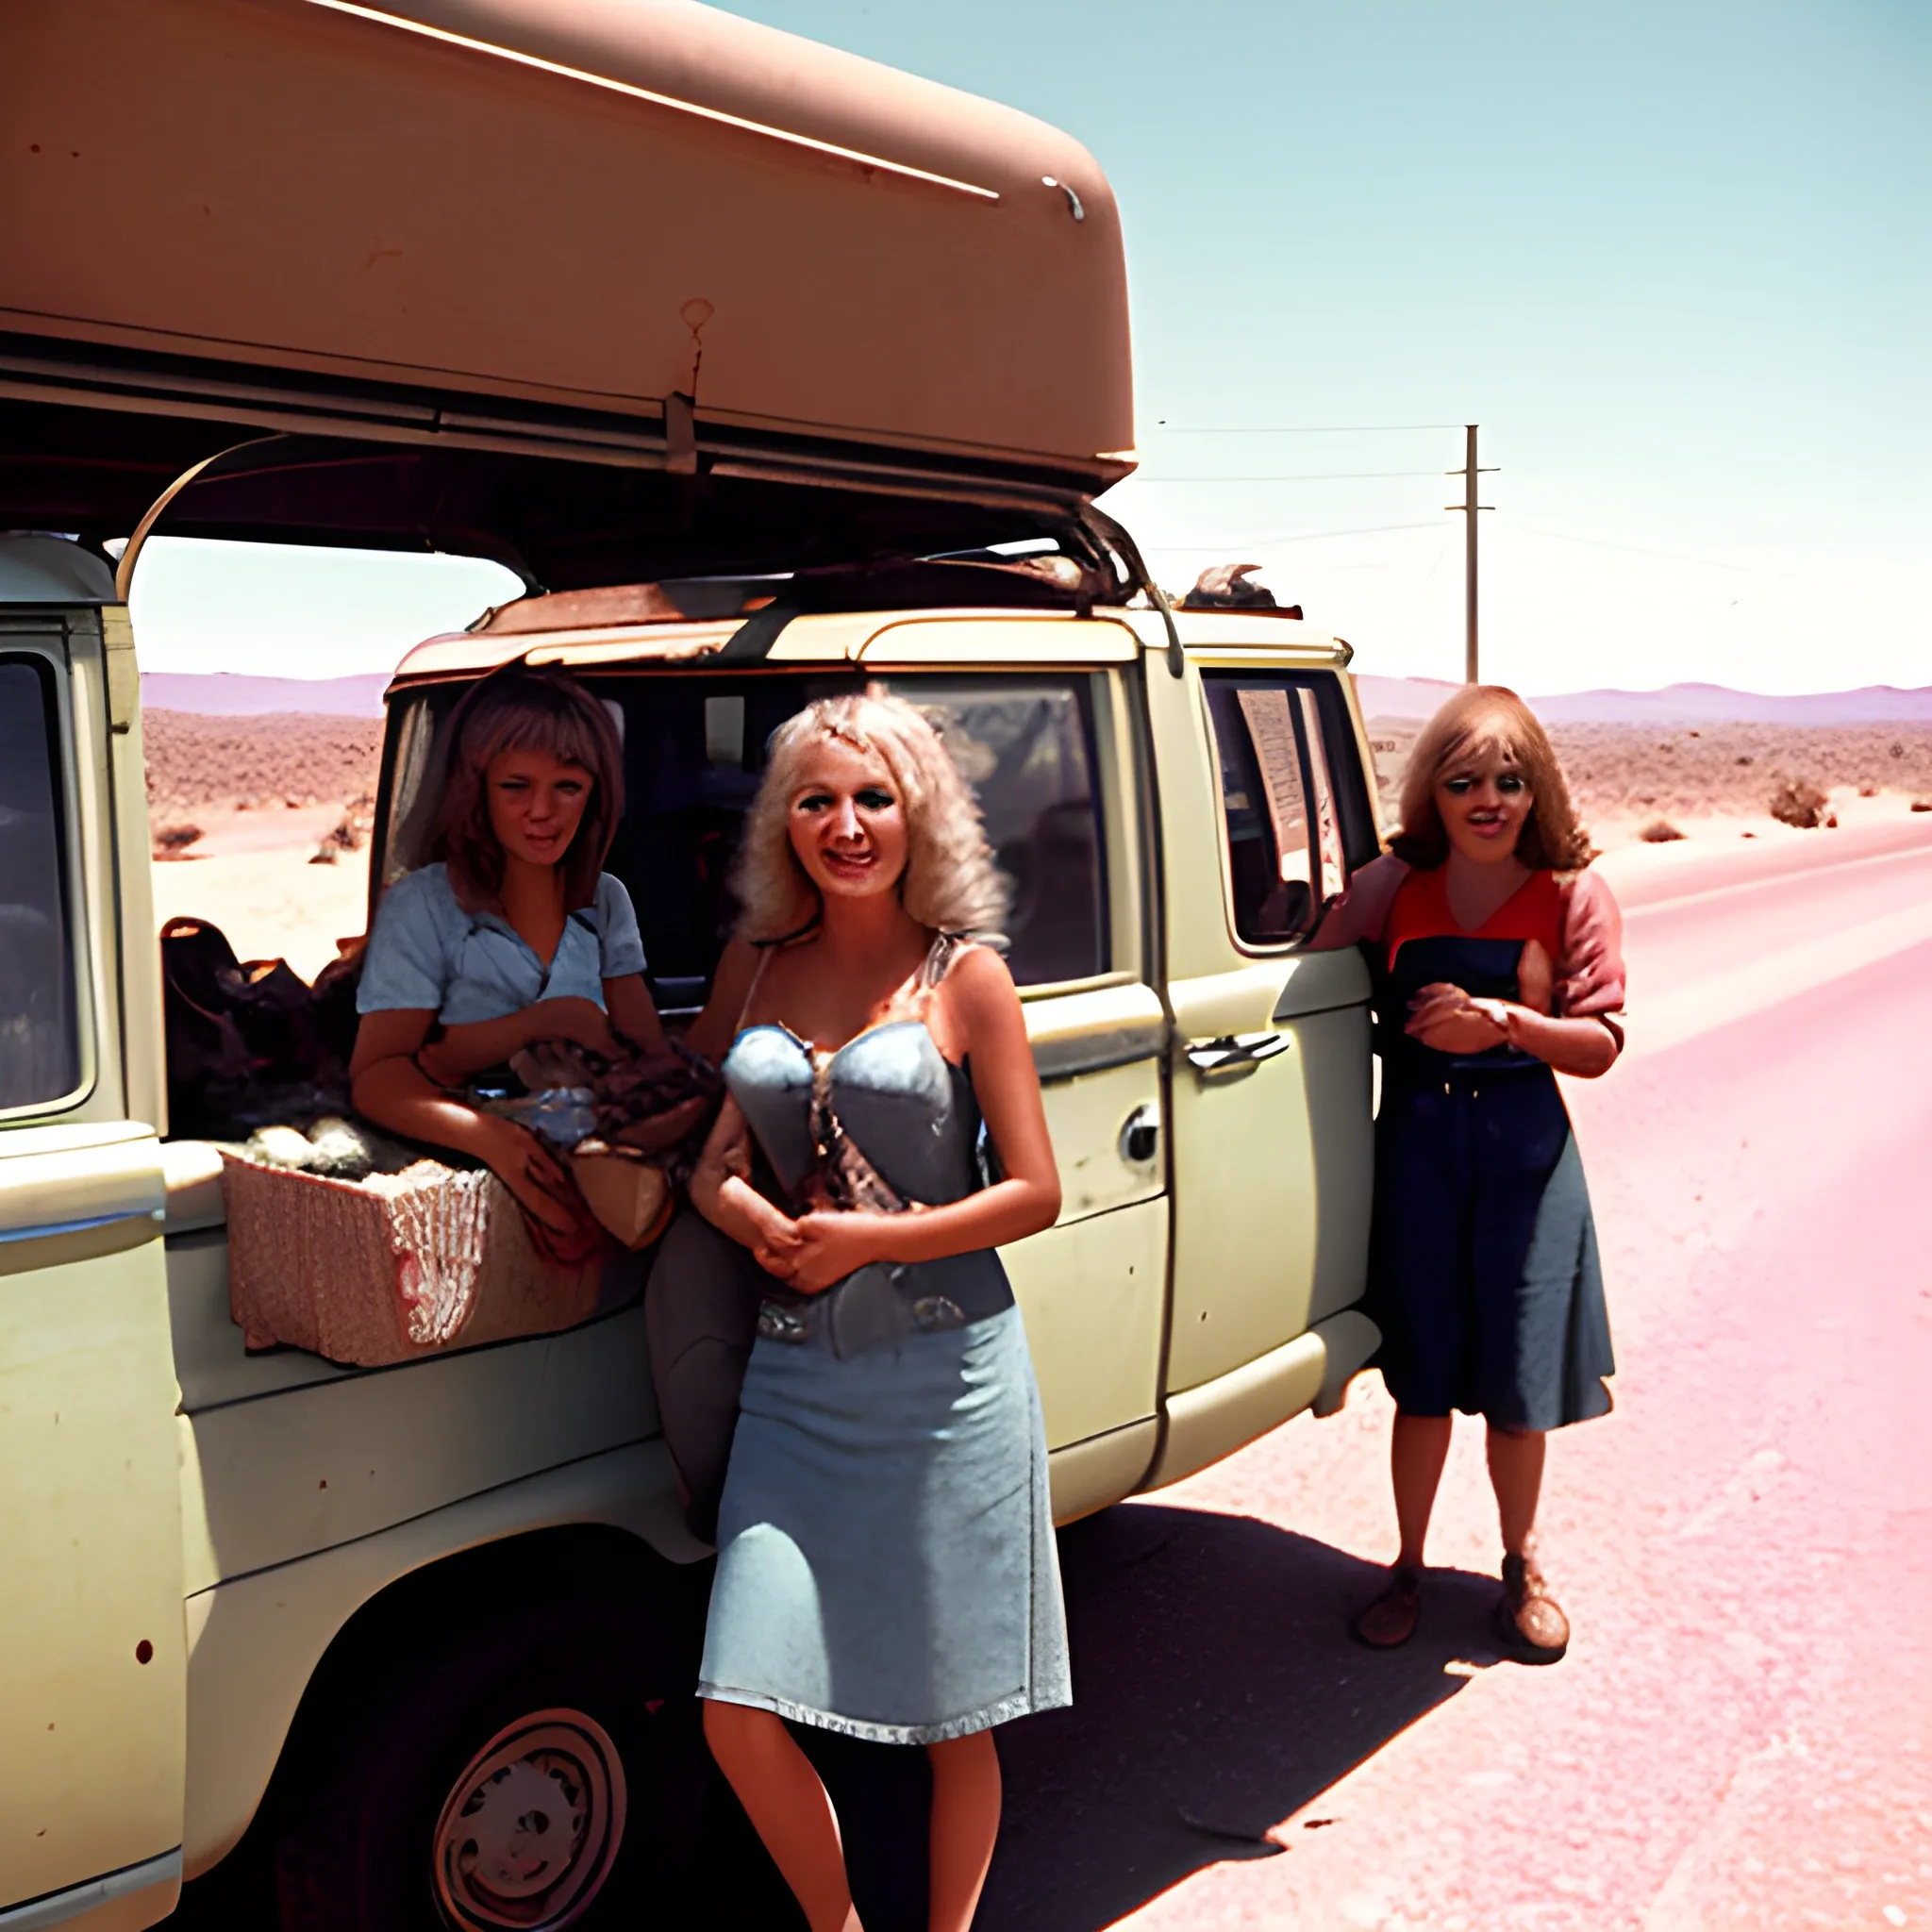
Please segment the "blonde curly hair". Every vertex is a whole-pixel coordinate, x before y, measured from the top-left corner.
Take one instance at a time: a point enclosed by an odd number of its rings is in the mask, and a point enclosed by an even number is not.
[[[820,913],[820,896],[792,851],[788,825],[791,801],[805,757],[814,745],[830,740],[876,758],[884,764],[905,809],[908,839],[908,860],[898,887],[907,911],[920,924],[938,932],[998,939],[1008,909],[1008,888],[996,867],[973,794],[929,718],[913,705],[874,687],[863,693],[818,700],[784,723],[772,737],[766,772],[747,816],[730,886],[741,908],[736,934],[755,943],[770,943],[807,928]]]

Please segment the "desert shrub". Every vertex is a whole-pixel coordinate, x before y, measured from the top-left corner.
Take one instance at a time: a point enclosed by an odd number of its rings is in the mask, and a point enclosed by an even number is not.
[[[1804,779],[1784,779],[1773,791],[1769,805],[1770,814],[1778,822],[1796,828],[1817,828],[1824,820],[1827,802],[1826,793]]]
[[[203,835],[202,829],[196,825],[185,824],[170,824],[155,827],[152,836],[152,845],[156,858],[176,858],[189,847],[199,841]]]
[[[1687,836],[1666,819],[1658,816],[1651,820],[1640,829],[1638,836],[1642,842],[1653,843],[1672,842],[1684,840]]]

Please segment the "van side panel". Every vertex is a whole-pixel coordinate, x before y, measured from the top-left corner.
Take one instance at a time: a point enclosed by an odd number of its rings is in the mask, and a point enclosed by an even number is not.
[[[214,1866],[241,1839],[260,1802],[303,1695],[329,1646],[357,1611],[393,1583],[456,1552],[563,1524],[597,1524],[626,1530],[675,1560],[692,1561],[704,1553],[683,1527],[669,1456],[658,1440],[554,1469],[352,1542],[198,1592],[188,1600],[189,1669],[188,1807],[183,1838],[186,1876],[192,1878]],[[399,1633],[397,1640],[433,1648],[441,1633],[427,1629]]]

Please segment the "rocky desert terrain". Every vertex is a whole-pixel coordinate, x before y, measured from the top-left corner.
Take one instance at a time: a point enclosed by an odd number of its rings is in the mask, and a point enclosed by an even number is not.
[[[280,811],[341,806],[374,796],[379,764],[383,720],[291,712],[229,718],[152,708],[143,712],[150,814],[155,832],[193,823],[197,815],[240,811]]]
[[[1618,724],[1556,723],[1548,727],[1580,812],[1602,846],[1672,828],[1687,837],[1726,829],[1726,823],[1774,818],[1779,802],[1819,794],[1819,825],[1845,797],[1898,800],[1904,807],[1932,796],[1932,726],[1920,723],[1805,726],[1750,724],[1706,724],[1695,727]],[[1423,724],[1417,718],[1382,718],[1369,723],[1384,799],[1391,815],[1407,757]]]
[[[383,727],[381,719],[293,712],[227,717],[150,708],[142,713],[154,857],[155,903],[158,922],[189,915],[219,924],[242,958],[286,958],[306,978],[313,977],[365,924],[368,852]]]

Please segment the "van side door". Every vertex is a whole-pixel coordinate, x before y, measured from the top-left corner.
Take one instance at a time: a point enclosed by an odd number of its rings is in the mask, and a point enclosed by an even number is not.
[[[1007,958],[1020,991],[1063,1189],[1061,1215],[1054,1227],[1002,1252],[1024,1314],[1041,1392],[1053,1468],[1055,1514],[1063,1521],[1118,1500],[1140,1483],[1157,1445],[1169,1219],[1162,1125],[1165,1019],[1147,959],[1133,633],[1118,624],[1020,617],[926,621],[891,625],[865,650],[867,669],[885,662],[890,690],[926,709],[975,791],[995,855],[1013,890]]]
[[[181,1870],[186,1671],[176,1406],[161,1227],[164,1196],[157,1126],[131,1118],[122,1042],[159,1063],[158,1011],[123,1010],[116,913],[135,923],[133,944],[152,949],[145,805],[130,652],[121,690],[127,731],[110,732],[101,616],[93,609],[33,609],[0,603],[0,1909],[38,1899],[54,1918],[111,1905],[114,1924],[148,1924],[174,1907]]]
[[[1372,1156],[1368,974],[1357,952],[1310,953],[1306,944],[1324,908],[1377,844],[1347,695],[1337,666],[1273,651],[1193,651],[1181,679],[1149,667],[1149,710],[1161,800],[1168,996],[1175,1028],[1171,1108],[1174,1227],[1172,1329],[1164,1380],[1167,1396],[1204,1388],[1292,1343],[1316,1323],[1357,1301],[1364,1288]],[[1322,1350],[1280,1357],[1285,1374],[1322,1380]],[[1274,1422],[1314,1395],[1298,1388],[1276,1391]]]

